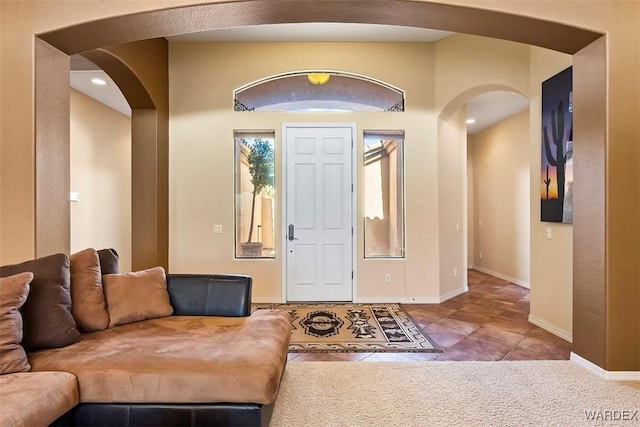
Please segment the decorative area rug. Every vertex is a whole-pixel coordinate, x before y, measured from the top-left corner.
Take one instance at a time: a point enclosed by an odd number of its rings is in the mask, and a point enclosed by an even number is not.
[[[292,319],[292,335],[288,351],[294,353],[311,352],[441,352],[427,334],[423,332],[405,311],[397,304],[271,304],[269,305],[256,305],[254,309],[276,309],[288,311]]]

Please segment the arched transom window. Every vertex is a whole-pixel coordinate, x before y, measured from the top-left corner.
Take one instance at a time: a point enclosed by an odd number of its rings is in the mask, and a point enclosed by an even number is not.
[[[244,86],[234,91],[234,110],[239,111],[317,112],[347,112],[404,111],[404,91],[383,82],[365,76],[344,72],[320,70],[287,73],[269,77]]]

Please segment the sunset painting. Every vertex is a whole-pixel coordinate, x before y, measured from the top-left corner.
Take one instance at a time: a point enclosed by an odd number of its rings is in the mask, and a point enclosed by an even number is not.
[[[572,116],[573,108],[572,85],[572,68],[570,67],[542,83],[542,115],[541,172],[540,191],[541,201],[541,221],[573,223],[573,143]]]

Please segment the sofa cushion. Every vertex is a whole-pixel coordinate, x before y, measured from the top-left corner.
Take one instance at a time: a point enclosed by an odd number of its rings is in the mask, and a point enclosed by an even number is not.
[[[0,278],[0,374],[5,374],[29,371],[30,365],[23,347],[21,345],[23,334],[23,324],[21,314],[19,310],[26,301],[29,290],[29,285],[33,278],[33,274],[29,272],[25,272],[12,276]]]
[[[103,276],[103,283],[110,320],[109,327],[131,323],[147,319],[169,316],[174,312],[171,305],[167,288],[165,273],[163,267],[155,267],[147,270],[122,274],[111,274]]]
[[[28,298],[21,311],[23,320],[23,329],[24,333],[22,345],[27,352],[43,348],[55,348],[65,346],[76,342],[81,338],[71,311],[70,280],[70,265],[68,256],[64,254],[55,254],[18,264],[0,267],[0,278],[24,272],[32,272],[34,276]]]
[[[107,311],[102,282],[102,277],[98,255],[95,249],[89,248],[71,255],[70,259],[71,281],[72,314],[79,328],[83,331],[87,332],[106,329],[109,324],[109,315]]]
[[[116,250],[112,248],[105,249],[97,250],[99,259],[101,271],[101,275],[112,274],[120,274],[119,263],[119,256]]]
[[[28,373],[15,373],[0,376],[0,400],[1,404],[0,419],[0,426],[30,427],[35,426],[47,426],[79,403],[79,394],[77,381],[75,375],[65,372],[30,372]]]
[[[291,332],[290,317],[285,311],[259,310],[249,317],[175,316],[143,321],[83,335],[80,342],[68,347],[41,351],[29,355],[33,371],[62,370],[74,373],[78,378],[81,402],[176,403],[213,403],[220,402],[269,404],[275,400],[286,361]]]

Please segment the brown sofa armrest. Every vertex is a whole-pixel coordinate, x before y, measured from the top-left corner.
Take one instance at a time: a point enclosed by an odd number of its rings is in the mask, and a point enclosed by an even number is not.
[[[214,316],[237,317],[250,315],[251,309],[251,297],[252,277],[244,275],[219,275],[197,274],[167,274],[167,285],[170,298],[174,311],[173,315],[190,316]]]

